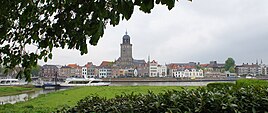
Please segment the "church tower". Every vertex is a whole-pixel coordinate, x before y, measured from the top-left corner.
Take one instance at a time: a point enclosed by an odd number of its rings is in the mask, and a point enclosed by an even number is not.
[[[120,56],[117,62],[117,65],[121,67],[132,67],[133,65],[132,49],[132,44],[130,42],[130,37],[127,33],[127,30],[125,34],[123,37],[122,42],[123,40],[122,44],[120,44],[121,47]]]

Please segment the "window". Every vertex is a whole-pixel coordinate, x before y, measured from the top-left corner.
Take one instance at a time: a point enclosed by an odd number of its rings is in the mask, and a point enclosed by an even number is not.
[[[88,84],[90,82],[88,81],[70,81],[69,84]]]
[[[101,81],[93,81],[90,83],[99,83]]]
[[[0,83],[3,84],[5,84],[5,81],[1,81]]]

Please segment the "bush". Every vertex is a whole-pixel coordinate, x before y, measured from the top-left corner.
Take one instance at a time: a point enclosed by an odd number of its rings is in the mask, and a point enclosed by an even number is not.
[[[171,112],[181,112],[214,113],[228,113],[241,112],[245,113],[256,112],[268,112],[268,88],[264,87],[258,87],[250,86],[235,88],[231,86],[227,88],[212,88],[202,87],[198,89],[194,90],[187,90],[179,91],[173,90],[158,94],[157,95],[149,91],[148,94],[127,94],[121,95],[111,99],[107,99],[102,97],[94,96],[90,96],[83,99],[79,101],[75,107],[64,107],[56,112],[115,112],[119,113],[132,112],[148,113]]]
[[[268,87],[268,82],[265,80],[251,79],[240,79],[236,81],[236,85],[241,87],[246,86],[255,86]]]
[[[24,107],[24,108],[31,109],[35,108],[34,107],[33,105],[27,105],[25,106]]]
[[[211,83],[207,84],[207,87],[210,88],[227,88],[232,86],[232,87],[236,85],[237,84],[231,83],[227,82],[229,83],[225,82],[222,82],[224,83]]]

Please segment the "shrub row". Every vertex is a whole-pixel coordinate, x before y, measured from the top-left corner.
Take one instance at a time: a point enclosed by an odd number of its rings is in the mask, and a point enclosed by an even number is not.
[[[259,86],[264,87],[268,87],[268,82],[265,80],[251,79],[240,79],[236,81],[236,85],[239,86],[257,86],[258,87]]]
[[[245,113],[260,112],[268,112],[268,87],[259,87],[249,86],[237,87],[229,86],[227,87],[222,87],[212,88],[202,87],[195,90],[190,90],[186,89],[182,91],[178,91],[174,90],[158,94],[157,95],[149,91],[148,94],[127,94],[121,95],[111,99],[107,99],[102,97],[94,96],[89,96],[79,101],[75,107],[67,107],[57,110],[57,112],[112,112],[123,113],[136,112],[149,113],[172,112],[185,112],[208,113],[234,113],[241,112]]]
[[[214,88],[224,88],[233,87],[237,85],[234,83],[225,82],[223,83],[211,83],[207,84],[207,88],[211,88],[209,89]]]

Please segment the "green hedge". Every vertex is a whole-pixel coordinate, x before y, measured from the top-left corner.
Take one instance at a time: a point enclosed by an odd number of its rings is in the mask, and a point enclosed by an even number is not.
[[[207,84],[207,87],[210,88],[227,88],[233,86],[235,86],[237,84],[226,82],[222,83],[211,83]]]
[[[111,99],[95,96],[90,96],[83,99],[79,101],[75,107],[68,108],[68,107],[62,108],[57,111],[58,112],[111,112],[123,113],[138,112],[145,113],[180,112],[186,112],[209,113],[231,113],[240,112],[244,113],[259,112],[263,113],[268,111],[268,88],[261,87],[247,86],[248,87],[233,88],[233,87],[217,89],[212,89],[204,87],[195,90],[191,90],[175,91],[177,90],[169,91],[164,92],[166,93],[155,94],[151,92],[147,94],[128,94],[117,96]]]
[[[250,86],[248,85],[252,86],[255,86],[268,87],[268,83],[267,80],[263,80],[253,79],[240,79],[236,81],[236,85],[241,86]]]
[[[118,96],[114,98],[109,99],[102,97],[94,96],[90,96],[83,99],[79,101],[75,107],[67,107],[61,108],[56,112],[100,112],[133,113],[137,112],[146,113],[180,112],[184,112],[207,113],[253,113],[257,112],[261,113],[268,112],[268,82],[264,80],[245,79],[241,79],[236,81],[236,83],[210,83],[205,87],[201,87],[197,89],[193,90],[184,89],[183,91],[170,90],[163,93],[157,94],[150,92],[147,94],[126,94]]]
[[[226,82],[218,83],[211,83],[207,84],[207,87],[210,88],[227,88],[232,86],[233,87],[239,87],[237,88],[242,87],[252,86],[257,87],[268,87],[268,81],[264,80],[252,79],[239,79],[238,81],[237,79],[235,83]]]

